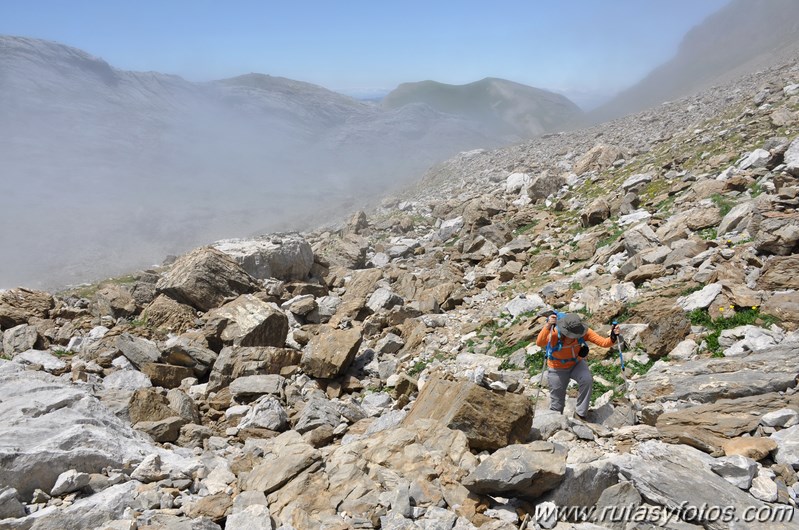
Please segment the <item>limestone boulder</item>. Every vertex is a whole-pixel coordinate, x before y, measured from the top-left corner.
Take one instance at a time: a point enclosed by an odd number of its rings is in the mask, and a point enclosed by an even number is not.
[[[170,332],[179,334],[196,327],[197,317],[197,313],[195,309],[188,305],[180,303],[162,294],[159,295],[142,310],[142,319],[146,321],[150,326]]]
[[[527,442],[532,424],[532,407],[530,400],[519,394],[501,393],[490,390],[467,381],[451,381],[441,378],[434,378],[425,384],[402,425],[411,425],[420,419],[433,419],[452,429],[460,430],[465,433],[471,447],[476,450],[493,450],[512,444]]]
[[[656,425],[663,441],[688,445],[716,456],[725,455],[724,444],[729,440],[755,430],[759,424],[761,416],[766,412],[782,406],[788,403],[785,397],[777,393],[764,394],[735,399],[721,399],[716,402],[687,408],[672,412],[666,412],[658,417]],[[799,399],[792,401],[799,404]]]
[[[161,357],[161,353],[159,348],[154,342],[144,338],[136,337],[128,333],[124,333],[116,337],[115,345],[130,362],[139,369],[147,364],[160,362]]]
[[[786,164],[786,168],[788,172],[795,176],[799,176],[799,137],[798,137],[792,141],[785,153],[784,158],[784,163]]]
[[[362,341],[362,331],[360,326],[342,330],[326,325],[321,325],[317,335],[313,336],[305,347],[300,364],[304,372],[311,377],[326,379],[333,378],[344,373],[353,361]]]
[[[790,291],[786,292],[777,292],[766,298],[761,307],[761,313],[776,317],[782,321],[782,325],[786,327],[791,326],[789,329],[796,329],[799,322],[799,291]]]
[[[743,490],[748,490],[757,472],[757,464],[755,460],[741,455],[735,455],[718,458],[711,465],[711,470],[732,484]]]
[[[268,374],[266,375],[252,375],[240,377],[233,380],[229,386],[231,395],[238,400],[245,399],[249,397],[267,394],[277,396],[281,396],[285,385],[285,378],[276,374]]]
[[[759,253],[786,256],[796,253],[799,246],[799,213],[795,211],[790,212],[768,211],[761,214],[757,211],[753,219],[754,245]]]
[[[773,291],[780,290],[799,289],[799,261],[799,255],[795,254],[794,255],[782,257],[780,256],[769,259],[763,268],[757,282],[758,289]]]
[[[591,458],[591,462],[571,464],[567,462],[563,479],[553,490],[546,494],[545,499],[553,502],[559,506],[576,506],[591,507],[597,503],[604,491],[618,483],[618,469],[611,461]]]
[[[46,319],[55,306],[55,300],[51,294],[42,291],[20,288],[5,290],[0,290],[0,331],[19,325],[26,324],[32,317]]]
[[[216,391],[230,384],[233,380],[241,377],[258,375],[279,374],[287,367],[299,366],[302,354],[295,350],[283,348],[267,347],[225,347],[221,351],[214,364],[209,377],[208,387],[209,391]]]
[[[609,204],[603,199],[597,199],[588,205],[580,215],[580,222],[583,227],[589,227],[598,225],[610,218],[611,212]]]
[[[500,448],[482,461],[463,481],[463,485],[470,491],[477,494],[501,494],[529,499],[535,499],[558,486],[564,479],[566,472],[566,450],[562,446],[542,441],[537,441],[526,444],[517,444]]]
[[[314,262],[314,255],[310,244],[302,236],[295,234],[265,236],[253,239],[230,239],[217,242],[212,246],[232,257],[251,276],[258,279],[274,278],[286,281],[306,279],[309,275]]]
[[[233,258],[214,248],[202,247],[180,257],[162,277],[156,285],[158,291],[178,301],[200,310],[205,311],[221,306],[226,300],[246,294],[258,291],[260,287],[256,279],[249,275]]]
[[[664,363],[655,365],[644,375],[635,382],[635,394],[644,403],[671,401],[691,401],[697,403],[711,403],[719,399],[744,397],[783,391],[796,386],[796,375],[799,371],[799,361],[792,346],[782,344],[757,353],[753,353],[741,358],[720,358],[696,359],[677,364]]]
[[[6,356],[12,356],[35,348],[36,344],[41,342],[37,328],[31,325],[25,324],[21,324],[4,331],[2,335],[2,349]]]
[[[129,317],[137,313],[140,309],[130,291],[122,285],[110,284],[99,289],[92,297],[89,308],[93,315],[99,317],[108,316],[116,319]]]
[[[656,300],[638,307],[634,311],[635,323],[642,323],[648,326],[639,334],[639,342],[650,357],[657,358],[665,356],[691,333],[691,324],[684,311],[673,305],[670,299]]]
[[[614,145],[600,144],[593,147],[576,161],[571,170],[578,176],[590,171],[600,171],[609,167],[617,160],[624,157],[621,149]]]
[[[252,295],[242,295],[231,302],[213,310],[208,313],[205,328],[209,344],[222,346],[250,346],[261,347],[265,346],[284,347],[288,333],[288,317],[276,307]]]
[[[21,499],[27,501],[35,489],[51,490],[60,474],[71,469],[86,473],[99,473],[104,467],[122,468],[127,461],[138,462],[156,449],[144,438],[83,389],[43,372],[25,371],[11,363],[0,364],[0,392],[3,396],[0,406],[0,468],[0,483],[17,489]]]
[[[686,507],[695,507],[690,515],[696,516],[689,521],[711,530],[725,530],[729,528],[729,523],[707,512],[704,517],[700,517],[699,508],[703,506],[734,506],[740,509],[751,506],[753,510],[761,509],[765,505],[712,471],[712,466],[715,459],[691,447],[683,445],[673,445],[652,440],[641,443],[630,453],[611,459],[625,479],[631,481],[642,497],[650,503],[663,506],[671,510],[686,510]],[[775,528],[788,528],[788,526],[775,526]]]
[[[180,387],[182,381],[187,378],[194,377],[195,373],[190,367],[172,365],[161,363],[147,363],[140,367],[141,372],[149,378],[153,385],[169,389]]]
[[[320,452],[304,441],[299,433],[295,431],[287,431],[268,441],[265,461],[255,466],[251,471],[239,475],[239,486],[242,491],[260,491],[268,494],[279,489],[300,473],[321,459]]]
[[[771,438],[777,443],[777,447],[774,458],[777,463],[790,466],[795,470],[799,470],[799,424],[798,425],[779,431],[771,435]]]
[[[351,275],[351,279],[346,285],[346,291],[341,297],[341,301],[335,313],[330,320],[330,325],[338,325],[341,321],[362,320],[368,313],[366,307],[367,299],[375,290],[376,283],[382,278],[384,272],[380,269],[370,269],[359,271],[353,271]]]

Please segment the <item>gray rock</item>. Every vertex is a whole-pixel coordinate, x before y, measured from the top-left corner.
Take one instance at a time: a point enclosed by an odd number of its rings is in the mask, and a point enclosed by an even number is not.
[[[176,412],[178,416],[179,416],[188,422],[198,424],[200,423],[200,417],[198,407],[191,397],[181,390],[176,388],[173,388],[168,391],[166,396],[169,404],[169,408]]]
[[[268,394],[278,396],[282,395],[283,389],[285,385],[285,378],[279,375],[272,374],[266,375],[255,375],[240,377],[234,380],[230,385],[230,391],[234,398],[238,398]]]
[[[233,513],[226,518],[225,529],[228,530],[274,530],[268,507],[265,505],[251,505],[238,512]]]
[[[162,469],[162,464],[160,456],[157,454],[151,454],[144,458],[131,474],[131,478],[140,482],[145,483],[155,482],[168,477],[168,473]]]
[[[242,491],[259,491],[268,494],[282,487],[290,480],[319,460],[322,455],[310,445],[303,441],[301,435],[296,431],[287,431],[269,441],[266,453],[270,455],[268,461],[257,465],[248,473],[242,474],[239,478],[239,485]]]
[[[759,475],[753,479],[749,492],[753,496],[757,499],[771,503],[776,501],[778,497],[778,488],[776,483],[771,479],[765,476]]]
[[[12,357],[18,353],[33,349],[39,340],[39,335],[37,329],[32,325],[22,324],[4,331],[2,337],[2,348],[5,355]]]
[[[94,295],[90,304],[90,310],[93,315],[99,317],[109,316],[114,319],[130,317],[136,313],[138,308],[136,301],[129,290],[123,286],[112,284],[100,288]]]
[[[20,525],[9,527],[15,529],[50,530],[102,528],[106,529],[112,522],[124,519],[125,511],[136,504],[136,490],[139,484],[134,481],[129,481],[118,485],[114,485],[88,497],[76,499],[72,504],[64,506],[49,506],[17,521]]]
[[[62,360],[46,351],[36,350],[27,350],[15,356],[13,361],[25,364],[40,365],[46,372],[61,372],[66,368],[67,364]]]
[[[54,497],[77,491],[87,486],[90,481],[90,474],[79,472],[73,469],[64,472],[59,475],[50,493],[50,495]]]
[[[61,473],[72,468],[85,473],[99,472],[106,467],[122,468],[125,462],[136,462],[156,450],[151,443],[118,418],[95,398],[82,389],[43,372],[20,371],[13,363],[0,364],[0,428],[0,483],[17,489],[22,499],[28,499],[35,489],[50,491]]]
[[[652,174],[646,173],[641,174],[635,174],[626,179],[622,184],[622,189],[629,191],[642,185],[651,182],[653,178]]]
[[[0,490],[0,520],[10,518],[20,518],[26,515],[25,507],[18,499],[16,489],[8,487],[2,487]]]
[[[765,414],[761,419],[761,423],[766,426],[773,427],[787,428],[799,424],[799,412],[789,408],[784,408]]]
[[[242,429],[251,427],[262,428],[278,432],[285,430],[288,425],[288,417],[286,412],[279,400],[271,396],[264,396],[256,401],[248,412],[240,422],[238,427]]]
[[[390,409],[393,404],[393,400],[389,394],[384,392],[373,392],[365,395],[361,402],[361,406],[368,415],[372,417],[377,416]]]
[[[463,485],[473,493],[482,494],[507,494],[533,499],[558,486],[564,479],[566,472],[566,450],[557,445],[541,441],[524,444],[516,444],[499,449],[484,460],[463,480]]]
[[[646,374],[636,381],[635,391],[641,402],[690,400],[700,403],[710,403],[722,398],[735,398],[782,391],[795,386],[795,378],[799,365],[794,349],[786,345],[780,345],[740,358],[716,358],[691,360],[680,364],[656,364]]]
[[[382,309],[387,310],[404,303],[404,300],[400,296],[386,288],[378,288],[369,298],[367,302],[367,307],[373,312],[377,312]]]
[[[304,433],[325,425],[336,427],[341,423],[341,415],[338,409],[334,403],[328,400],[319,398],[313,398],[307,402],[294,427],[297,432]]]
[[[722,236],[730,232],[735,231],[741,232],[742,230],[746,229],[755,209],[754,201],[748,201],[736,205],[724,216],[719,225],[717,231],[718,235]]]
[[[799,137],[796,137],[791,143],[784,155],[784,162],[786,166],[786,170],[794,176],[799,176]]]
[[[103,379],[103,388],[110,390],[119,390],[134,391],[141,388],[149,388],[153,386],[151,380],[144,374],[136,370],[131,369],[129,370],[116,370]]]
[[[792,466],[795,470],[799,470],[799,424],[798,425],[782,430],[769,436],[776,441],[778,446],[775,456],[776,463]]]
[[[660,246],[660,240],[652,229],[645,223],[641,223],[630,228],[624,235],[624,246],[629,256],[634,256],[646,250],[652,249]]]
[[[231,302],[209,312],[207,318],[206,328],[210,331],[210,340],[216,340],[227,346],[257,347],[261,346],[284,347],[289,328],[287,316],[276,307],[252,295],[242,295]]]
[[[743,170],[766,167],[772,155],[768,150],[762,149],[756,149],[748,154],[741,162],[738,167]]]
[[[395,353],[401,349],[405,345],[405,341],[399,336],[393,333],[388,333],[376,343],[375,349],[380,353],[390,354]]]
[[[618,470],[610,461],[602,460],[596,462],[571,465],[567,465],[563,479],[553,490],[546,494],[545,499],[550,500],[561,506],[577,506],[590,507],[597,503],[604,491],[618,482]]]
[[[613,463],[617,465],[621,474],[630,481],[646,500],[653,504],[661,505],[671,510],[684,510],[688,507],[695,507],[691,511],[698,512],[701,506],[720,506],[753,507],[756,511],[764,505],[711,471],[713,459],[697,450],[683,445],[671,445],[651,440],[642,443],[631,453],[612,458]],[[690,522],[702,524],[705,528],[715,530],[727,530],[730,524],[719,519],[706,518],[706,520],[695,520]]]
[[[461,231],[464,225],[464,220],[461,216],[443,221],[440,226],[437,235],[441,241],[446,241]]]
[[[334,295],[327,295],[329,296],[324,296],[317,299],[317,303],[320,316],[324,320],[334,316],[342,300],[340,296]]]
[[[139,369],[146,364],[159,362],[161,357],[161,353],[156,344],[149,340],[142,338],[133,336],[128,333],[123,333],[116,338],[116,346],[129,361]]]
[[[294,280],[302,280],[308,277],[314,261],[313,251],[309,243],[299,235],[277,235],[265,236],[254,239],[229,239],[216,242],[213,247],[232,257],[245,271],[255,278],[261,279],[274,278],[287,281]]]
[[[711,470],[735,486],[743,490],[747,490],[751,485],[753,479],[757,473],[757,463],[750,458],[740,455],[733,455],[719,458],[711,463]]]
[[[504,310],[510,314],[514,319],[525,313],[533,313],[541,310],[547,305],[541,297],[537,294],[522,294],[518,295],[504,306]]]

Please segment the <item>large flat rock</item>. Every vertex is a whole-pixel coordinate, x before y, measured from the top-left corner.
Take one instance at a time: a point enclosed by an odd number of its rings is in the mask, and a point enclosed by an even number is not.
[[[644,376],[635,382],[635,392],[640,400],[645,403],[668,401],[691,401],[701,403],[709,403],[724,398],[736,398],[782,391],[796,386],[796,375],[799,371],[799,358],[796,354],[796,343],[779,345],[741,358],[715,358],[694,360],[680,364],[655,366]]]
[[[157,449],[140,434],[127,425],[84,389],[42,372],[25,371],[13,363],[1,363],[0,368],[0,472],[0,484],[16,488],[23,499],[28,500],[36,487],[49,492],[60,473],[72,469],[89,473],[99,472],[105,467],[121,468],[126,461],[137,462]]]
[[[434,419],[453,429],[464,431],[472,448],[476,450],[488,449],[493,450],[515,443],[527,442],[532,423],[532,405],[527,398],[519,394],[501,393],[495,392],[467,381],[451,381],[439,378],[434,378],[425,384],[403,424],[410,425],[420,419]]]

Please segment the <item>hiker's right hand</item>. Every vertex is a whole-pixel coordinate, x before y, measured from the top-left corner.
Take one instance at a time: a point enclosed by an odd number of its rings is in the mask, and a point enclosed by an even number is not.
[[[551,330],[556,324],[557,322],[557,315],[550,315],[548,319],[548,325]]]

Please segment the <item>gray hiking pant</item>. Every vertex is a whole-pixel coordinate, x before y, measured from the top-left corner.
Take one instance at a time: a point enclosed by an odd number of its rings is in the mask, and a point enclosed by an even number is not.
[[[578,385],[578,393],[576,411],[579,415],[584,416],[587,414],[590,404],[590,400],[592,389],[593,377],[587,364],[584,360],[580,360],[571,369],[557,369],[549,368],[547,376],[551,402],[550,409],[557,412],[562,413],[565,407],[566,393],[567,388],[570,379],[574,379]]]

